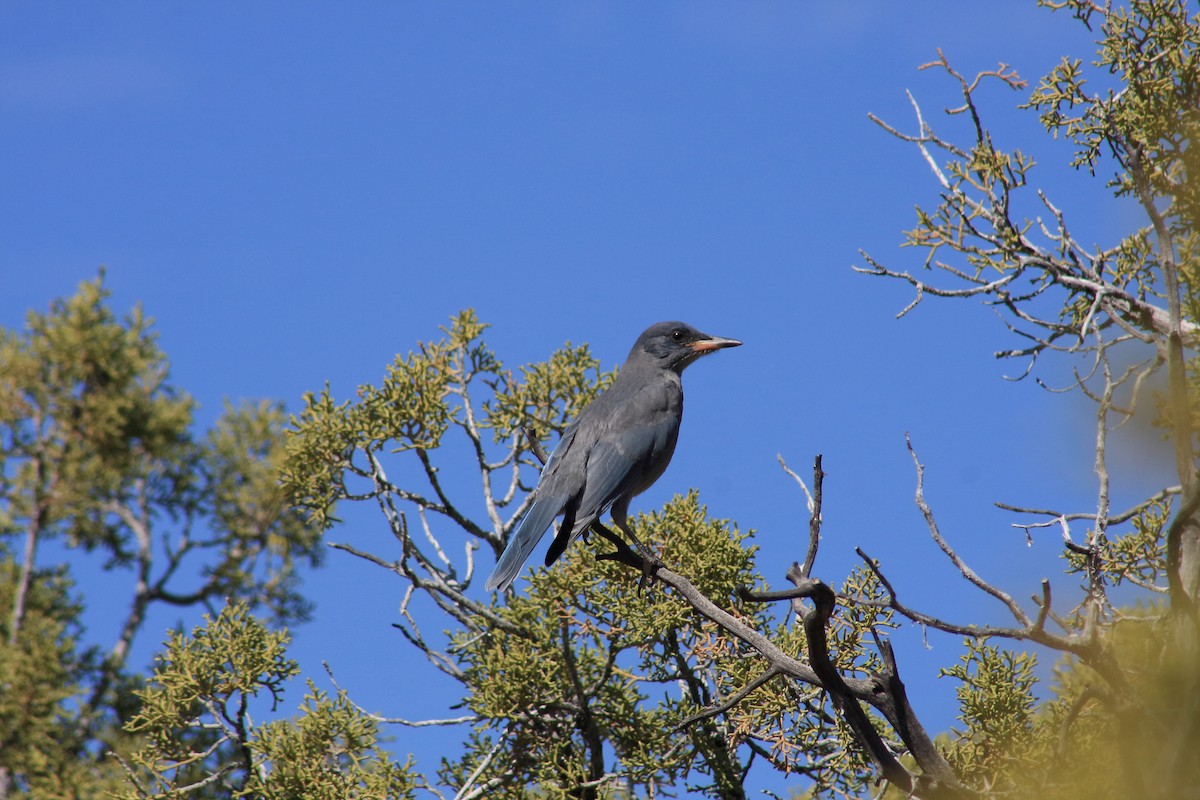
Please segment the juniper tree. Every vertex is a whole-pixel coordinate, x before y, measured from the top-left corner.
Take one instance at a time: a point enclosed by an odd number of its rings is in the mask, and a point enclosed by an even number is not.
[[[861,567],[834,586],[814,573],[822,520],[823,471],[817,458],[810,493],[809,547],[785,575],[790,587],[773,591],[759,572],[745,534],[729,521],[711,519],[693,493],[634,524],[662,561],[647,592],[637,591],[647,564],[601,524],[592,529],[594,543],[499,602],[479,591],[480,549],[497,557],[529,502],[543,447],[611,378],[585,348],[568,343],[541,362],[510,370],[484,341],[485,326],[469,311],[456,315],[442,337],[396,359],[378,383],[341,402],[327,390],[310,395],[294,422],[284,479],[319,524],[334,529],[336,504],[370,503],[389,535],[370,548],[332,545],[396,576],[404,593],[396,627],[432,666],[460,684],[464,715],[423,722],[463,726],[464,753],[444,761],[437,778],[459,797],[594,797],[631,792],[651,796],[682,787],[739,798],[751,767],[805,773],[815,796],[862,795],[882,778],[896,797],[1180,795],[1196,791],[1198,726],[1196,585],[1200,585],[1200,494],[1194,476],[1196,295],[1194,283],[1197,219],[1192,138],[1200,119],[1200,22],[1180,0],[1141,0],[1118,6],[1071,0],[1046,5],[1071,12],[1098,37],[1093,65],[1067,58],[1023,102],[1052,133],[1076,143],[1075,163],[1141,204],[1147,225],[1104,245],[1087,247],[1071,234],[1068,202],[1037,192],[1033,160],[994,141],[980,96],[992,84],[1024,93],[1027,83],[1008,65],[967,77],[942,56],[925,67],[945,74],[957,98],[948,113],[967,123],[965,142],[939,132],[915,99],[916,132],[877,120],[929,163],[939,200],[921,209],[907,243],[928,253],[919,270],[893,267],[867,255],[865,273],[909,283],[917,293],[906,314],[927,297],[978,299],[1002,311],[1021,344],[1002,351],[1034,376],[1049,357],[1084,365],[1068,388],[1095,401],[1097,498],[1094,510],[1012,508],[1031,537],[1055,528],[1064,539],[1063,561],[1081,587],[1040,583],[1030,600],[985,580],[961,559],[924,494],[925,468],[913,450],[917,505],[929,533],[961,578],[1000,604],[1013,622],[994,626],[953,620],[950,609],[915,609],[902,598],[890,567],[860,550]],[[960,726],[934,739],[920,722],[920,698],[908,698],[887,633],[900,618],[964,637],[964,656],[944,673],[960,682]],[[1142,389],[1157,369],[1166,372],[1166,389],[1158,399],[1159,423],[1171,438],[1178,480],[1128,509],[1111,509],[1110,430],[1150,400]],[[1122,583],[1144,588],[1146,600],[1135,609],[1113,603],[1109,587]],[[1038,691],[1038,658],[1060,658],[1056,681]],[[483,495],[465,494],[449,472],[472,472]]]
[[[299,673],[298,665],[285,654],[289,638],[286,631],[272,631],[250,614],[247,604],[232,602],[187,635],[172,634],[146,686],[136,692],[141,706],[125,727],[141,744],[119,760],[128,780],[116,796],[125,800],[145,800],[187,797],[245,797],[263,800],[288,800],[299,797],[315,800],[349,800],[360,797],[375,800],[408,800],[418,784],[406,765],[397,764],[378,745],[378,723],[354,706],[340,691],[333,699],[310,683],[296,718],[255,722],[255,712],[272,713],[282,704],[287,684]]]
[[[808,776],[811,796],[865,796],[883,780],[891,797],[1195,796],[1200,702],[1196,597],[1200,579],[1200,492],[1195,477],[1198,208],[1192,140],[1200,119],[1200,21],[1181,0],[1132,0],[1122,5],[1066,0],[1046,3],[1092,28],[1099,44],[1092,64],[1067,58],[1032,89],[1007,65],[971,77],[940,56],[925,67],[944,75],[956,99],[936,126],[914,97],[915,129],[879,120],[930,166],[937,200],[921,207],[906,241],[928,257],[900,267],[866,255],[865,272],[914,287],[912,310],[929,297],[979,300],[1000,311],[1018,342],[999,353],[1039,380],[1048,359],[1065,360],[1078,377],[1062,388],[1088,396],[1095,407],[1096,503],[1089,509],[1010,507],[1029,536],[1059,535],[1069,579],[1010,589],[990,583],[961,558],[925,495],[926,468],[912,451],[918,512],[955,573],[997,603],[1013,620],[1005,625],[955,620],[951,609],[910,606],[893,567],[860,550],[861,567],[836,582],[816,569],[825,488],[819,456],[808,481],[809,543],[785,575],[762,575],[747,533],[730,520],[710,518],[700,497],[689,492],[633,523],[663,565],[650,565],[601,524],[568,560],[498,599],[481,592],[481,579],[528,505],[545,446],[611,378],[586,347],[567,343],[540,362],[509,369],[485,341],[486,326],[469,310],[456,315],[441,336],[398,358],[351,400],[315,391],[292,421],[282,476],[290,496],[324,530],[339,530],[338,508],[361,502],[378,509],[378,535],[370,549],[335,541],[335,549],[394,575],[403,596],[395,627],[462,695],[453,717],[393,723],[459,725],[464,747],[423,776],[377,750],[377,727],[347,696],[311,691],[297,719],[257,726],[246,710],[295,673],[281,638],[234,604],[187,637],[173,637],[154,677],[139,693],[118,692],[128,636],[102,655],[79,654],[72,627],[77,615],[65,575],[36,567],[38,544],[51,535],[133,568],[129,637],[139,631],[146,604],[266,593],[266,609],[294,619],[304,611],[287,566],[315,553],[315,542],[275,494],[273,425],[235,409],[207,442],[189,438],[190,402],[165,384],[165,364],[137,312],[122,324],[106,312],[99,282],[1,343],[0,406],[5,416],[3,529],[21,545],[8,553],[5,658],[27,703],[0,703],[6,789],[63,797],[75,787],[51,784],[102,732],[125,759],[126,796],[293,795],[306,787],[333,797],[453,791],[456,798],[652,796],[688,789],[718,797],[743,797],[750,770],[771,769]],[[1140,205],[1146,225],[1097,246],[1072,234],[1070,200],[1038,192],[1033,159],[995,139],[987,123],[987,87],[1010,88],[1051,133],[1074,143],[1074,164]],[[921,697],[909,698],[888,633],[902,619],[964,638],[963,657],[943,670],[959,687],[959,726],[936,737],[921,724]],[[1110,507],[1117,470],[1107,445],[1112,428],[1151,403],[1171,444],[1177,481],[1124,510]],[[212,550],[203,597],[172,592],[173,561]],[[150,547],[146,502],[206,528],[205,549],[188,523],[172,529],[171,546]],[[28,670],[48,657],[65,666],[38,685]],[[122,779],[84,757],[92,787]],[[1059,659],[1053,681],[1039,686],[1037,658]],[[1113,601],[1115,585],[1141,589],[1139,605]],[[27,747],[30,737],[69,743],[65,752]],[[1148,392],[1154,374],[1165,373],[1164,392]],[[249,486],[233,477],[243,468],[258,476]],[[63,700],[85,697],[75,717]],[[255,569],[266,558],[283,570]]]
[[[106,751],[125,745],[120,727],[138,707],[131,690],[139,666],[129,664],[129,652],[153,606],[219,608],[226,598],[243,598],[279,621],[304,619],[309,606],[298,590],[295,565],[319,558],[318,535],[290,505],[276,478],[284,415],[278,403],[229,404],[211,430],[199,435],[193,428],[194,400],[171,384],[167,359],[140,307],[121,319],[111,310],[102,275],[43,312],[30,312],[24,331],[0,330],[0,611],[0,661],[5,681],[0,696],[0,796],[66,797],[97,794],[115,774]],[[67,567],[46,555],[51,540],[95,560],[104,569],[125,578],[124,612],[115,641],[83,643],[79,635],[79,614],[88,597],[79,595]]]

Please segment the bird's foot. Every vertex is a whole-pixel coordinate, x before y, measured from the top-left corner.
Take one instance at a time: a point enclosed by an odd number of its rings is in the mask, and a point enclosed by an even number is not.
[[[636,568],[640,566],[642,574],[638,584],[639,595],[653,575],[665,565],[655,552],[642,543],[627,526],[621,526],[628,538],[628,542],[603,525],[596,523],[591,527],[616,548],[614,552],[597,555],[598,560],[613,560]]]
[[[630,549],[640,557],[642,573],[638,583],[638,594],[642,593],[653,575],[664,566],[664,562],[659,558],[655,551],[642,542],[628,525],[617,522],[632,544]]]
[[[638,583],[638,591],[639,595],[643,592],[650,580],[660,568],[665,566],[663,561],[653,554],[648,554],[644,553],[642,556],[642,574]]]
[[[641,558],[642,573],[638,583],[638,593],[641,594],[657,571],[665,566],[664,562],[660,559],[656,553],[635,539],[635,545],[634,549]]]

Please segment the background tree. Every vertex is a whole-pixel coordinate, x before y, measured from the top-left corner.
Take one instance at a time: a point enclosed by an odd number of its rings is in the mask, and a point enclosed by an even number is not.
[[[355,401],[337,402],[327,390],[310,396],[295,423],[285,477],[321,525],[332,526],[337,501],[377,504],[396,542],[375,552],[334,545],[394,573],[405,585],[399,630],[435,667],[461,684],[467,715],[419,724],[471,724],[465,756],[445,762],[439,779],[459,796],[594,796],[617,791],[654,794],[682,785],[721,797],[742,797],[744,777],[753,765],[808,774],[816,796],[862,794],[881,778],[900,796],[955,797],[1017,793],[1038,796],[1183,796],[1197,792],[1197,661],[1195,596],[1198,580],[1192,374],[1188,352],[1196,337],[1194,179],[1188,174],[1197,119],[1200,22],[1179,0],[1153,0],[1114,6],[1080,1],[1046,4],[1071,12],[1099,36],[1093,70],[1067,59],[1041,82],[1028,101],[1052,133],[1076,142],[1076,167],[1111,170],[1115,193],[1139,200],[1147,227],[1106,246],[1088,248],[1071,235],[1067,213],[1030,184],[1033,161],[996,143],[985,122],[980,95],[992,83],[1022,90],[1026,84],[1006,65],[969,79],[942,57],[928,66],[948,75],[961,99],[948,113],[967,122],[966,143],[936,133],[915,101],[917,133],[883,127],[915,147],[930,165],[941,195],[933,209],[921,209],[907,243],[926,250],[928,274],[894,270],[867,256],[869,274],[907,281],[918,293],[906,313],[927,296],[979,298],[1005,312],[1022,345],[1000,355],[1025,359],[1032,375],[1040,358],[1059,354],[1076,370],[1068,387],[1096,402],[1096,510],[1014,508],[1030,536],[1055,527],[1063,534],[1065,563],[1081,580],[1081,592],[1063,603],[1045,580],[1029,606],[983,578],[959,557],[924,496],[924,468],[914,452],[918,505],[932,537],[964,579],[997,600],[1014,621],[1008,626],[962,623],[903,603],[885,566],[860,550],[863,565],[836,592],[813,575],[821,527],[822,471],[815,464],[808,553],[786,574],[794,588],[767,593],[735,526],[708,518],[695,495],[681,498],[635,524],[667,565],[653,576],[661,587],[637,591],[642,560],[599,524],[593,531],[615,547],[575,548],[560,568],[535,574],[526,593],[511,592],[500,606],[472,589],[480,546],[497,555],[529,502],[539,447],[609,380],[585,348],[566,345],[543,362],[510,373],[482,339],[484,327],[469,311],[457,316],[442,338],[396,360],[379,386],[362,386]],[[906,695],[886,632],[897,616],[966,638],[963,660],[945,671],[960,681],[961,727],[934,744]],[[1133,414],[1153,373],[1165,366],[1167,385],[1159,401],[1160,423],[1171,436],[1179,485],[1165,487],[1127,510],[1112,510],[1109,431]],[[454,496],[444,477],[464,443],[481,480],[482,498]],[[1053,685],[1037,693],[1037,652],[1063,659]],[[772,617],[767,601],[790,601],[796,622],[790,626]]]
[[[109,309],[102,275],[44,313],[30,313],[25,332],[0,331],[0,536],[0,662],[4,679],[0,700],[0,797],[23,795],[42,797],[95,796],[114,776],[105,751],[126,744],[121,728],[140,704],[130,690],[138,681],[127,660],[152,606],[219,608],[226,598],[241,598],[280,622],[304,619],[309,607],[297,589],[295,565],[319,560],[318,535],[289,505],[275,478],[282,434],[283,410],[273,403],[229,405],[215,426],[202,437],[192,432],[193,401],[169,383],[168,364],[140,307],[121,320]],[[82,647],[78,633],[82,599],[75,599],[67,566],[41,567],[49,542],[98,559],[104,569],[129,576],[125,612],[117,637],[106,647]]]
[[[273,632],[252,616],[244,603],[229,603],[216,618],[208,618],[188,636],[173,634],[147,686],[136,693],[142,706],[125,728],[142,738],[142,746],[120,761],[129,782],[116,796],[130,800],[207,796],[288,800],[299,797],[328,800],[412,798],[416,784],[406,765],[397,765],[377,746],[378,723],[354,707],[340,691],[334,699],[310,685],[298,718],[255,725],[250,706],[259,695],[270,696],[272,711],[281,702],[285,684],[299,672],[296,662],[286,657],[287,632]]]
[[[926,67],[945,71],[960,87],[963,104],[949,111],[969,118],[975,134],[966,145],[955,144],[934,131],[917,108],[918,130],[912,136],[884,127],[917,147],[932,167],[943,192],[935,209],[918,211],[918,226],[908,234],[908,244],[927,250],[926,266],[944,282],[895,271],[869,259],[871,274],[905,280],[918,290],[911,308],[925,296],[978,297],[1009,315],[1008,326],[1025,344],[996,355],[1028,360],[1027,375],[1040,357],[1059,355],[1076,367],[1069,387],[1096,402],[1096,510],[1011,508],[1029,519],[1025,530],[1060,529],[1066,562],[1084,581],[1083,601],[1060,616],[1052,611],[1049,582],[1044,582],[1036,614],[1026,614],[999,592],[1018,623],[1014,629],[973,632],[966,663],[952,673],[972,682],[1003,655],[973,641],[980,634],[1035,642],[1067,656],[1055,699],[1033,712],[1032,686],[1022,690],[1021,711],[970,713],[956,753],[972,771],[983,767],[974,758],[985,753],[987,785],[1013,783],[1036,755],[1055,754],[1038,766],[1045,792],[1056,783],[1176,796],[1193,795],[1200,780],[1192,755],[1200,738],[1196,599],[1200,580],[1200,529],[1195,471],[1195,361],[1188,353],[1197,340],[1195,156],[1190,147],[1200,129],[1200,19],[1186,2],[1157,0],[1117,6],[1087,2],[1045,3],[1069,11],[1101,36],[1092,70],[1068,58],[1040,81],[1028,101],[1050,133],[1075,144],[1073,166],[1104,177],[1117,196],[1135,199],[1147,219],[1144,227],[1107,246],[1086,246],[1071,233],[1067,214],[1043,193],[1030,189],[1031,159],[998,146],[983,123],[977,93],[988,80],[1023,89],[1025,84],[1005,66],[968,80],[942,58]],[[1159,424],[1170,435],[1179,485],[1166,487],[1126,511],[1110,508],[1114,470],[1107,448],[1110,430],[1128,421],[1151,399],[1146,389],[1158,371],[1165,371],[1165,390],[1155,396]],[[997,717],[1014,726],[1007,766],[991,760],[1001,743],[989,729]],[[1123,583],[1149,591],[1134,609],[1130,594],[1112,595]],[[1076,741],[1095,748],[1085,760],[1067,757]],[[986,699],[984,692],[966,689],[963,703]],[[1026,742],[1037,729],[1044,733],[1041,749]],[[1088,526],[1081,537],[1071,524]]]

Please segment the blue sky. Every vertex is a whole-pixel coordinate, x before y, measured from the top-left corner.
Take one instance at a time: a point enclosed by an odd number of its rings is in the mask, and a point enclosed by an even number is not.
[[[908,430],[927,468],[927,492],[947,536],[984,576],[1026,598],[1044,575],[1068,596],[1052,536],[1030,548],[994,500],[1084,510],[1093,505],[1091,406],[1001,377],[1020,370],[991,356],[1012,343],[991,311],[968,303],[930,302],[898,322],[908,289],[852,273],[862,247],[893,267],[917,267],[920,255],[897,247],[917,205],[935,202],[935,185],[919,154],[869,123],[868,111],[913,131],[907,88],[944,131],[962,124],[936,111],[958,100],[942,75],[915,70],[939,48],[968,75],[1004,59],[1033,81],[1065,54],[1089,57],[1087,31],[1030,3],[945,1],[916,3],[315,3],[93,4],[7,2],[0,13],[0,324],[13,327],[105,266],[118,311],[142,301],[172,362],[174,382],[198,398],[202,426],[220,414],[223,398],[277,398],[298,410],[300,396],[326,382],[343,398],[465,306],[477,309],[501,358],[513,366],[543,357],[566,340],[589,342],[608,368],[621,362],[636,335],[652,321],[675,318],[747,343],[688,370],[688,413],[673,466],[633,508],[646,511],[693,485],[714,514],[755,529],[767,579],[782,584],[783,565],[803,556],[803,498],[775,461],[779,452],[803,475],[819,451],[828,473],[820,577],[840,582],[860,545],[882,562],[911,605],[946,609],[957,621],[1003,618],[970,591],[931,542],[911,498],[915,478],[902,438]],[[401,586],[334,552],[327,568],[306,577],[318,618],[295,632],[295,653],[314,678],[327,659],[359,702],[388,716],[444,716],[455,695],[398,690],[432,675],[392,630]],[[1085,239],[1108,243],[1138,222],[1095,181],[1066,170],[1070,147],[1043,135],[1035,115],[1015,110],[1026,95],[995,88],[980,95],[1002,145],[1019,145],[1043,164],[1034,173]],[[914,703],[935,730],[953,724],[953,685],[933,677],[959,655],[956,641],[904,626],[895,636]],[[394,747],[431,771],[461,735],[399,730]],[[1140,461],[1126,470],[1113,505],[1122,507],[1163,473]],[[368,518],[330,537],[368,545],[385,541],[380,521]],[[174,616],[158,616],[138,643],[145,661]],[[105,614],[93,611],[92,631],[105,639]],[[95,577],[84,592],[122,581]]]

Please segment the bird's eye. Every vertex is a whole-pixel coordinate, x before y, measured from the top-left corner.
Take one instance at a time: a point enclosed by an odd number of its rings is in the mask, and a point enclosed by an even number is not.
[[[685,332],[681,329],[674,329],[671,334],[672,339],[676,342],[683,342],[686,336]]]

